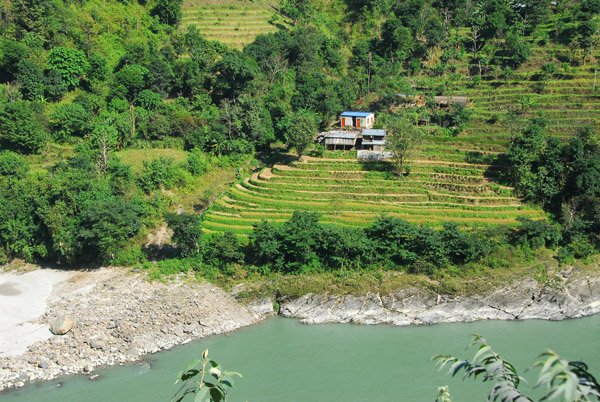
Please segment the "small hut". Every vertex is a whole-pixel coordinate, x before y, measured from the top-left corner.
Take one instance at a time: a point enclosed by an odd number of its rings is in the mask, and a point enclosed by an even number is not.
[[[359,131],[331,131],[327,132],[321,133],[324,143],[328,150],[351,150],[356,148],[360,133]]]
[[[385,150],[385,142],[386,130],[380,129],[363,129],[362,132],[362,138],[361,149],[363,150],[376,151],[380,152]]]
[[[340,115],[341,119],[341,128],[349,127],[362,128],[372,128],[374,121],[374,114],[370,112],[345,111]]]

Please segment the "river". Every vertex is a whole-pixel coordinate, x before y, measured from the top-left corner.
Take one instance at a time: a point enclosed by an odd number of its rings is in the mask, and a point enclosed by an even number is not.
[[[237,402],[326,401],[330,402],[387,401],[435,401],[437,386],[448,385],[454,401],[483,401],[491,385],[447,376],[436,370],[430,357],[436,354],[453,354],[464,358],[472,357],[474,349],[466,350],[471,334],[477,333],[485,337],[497,352],[510,361],[532,382],[538,372],[535,368],[525,373],[545,348],[554,350],[565,359],[574,360],[581,359],[588,363],[592,372],[600,378],[600,315],[590,317],[557,322],[537,321],[488,321],[416,327],[367,326],[336,324],[308,326],[291,319],[274,318],[231,334],[205,339],[150,356],[142,363],[98,370],[99,378],[92,382],[85,376],[64,377],[54,381],[29,384],[21,389],[0,393],[2,401],[91,401],[95,402],[136,401],[168,401],[177,388],[173,383],[177,374],[187,363],[200,355],[203,349],[208,348],[210,356],[227,369],[241,372],[245,378],[236,379],[236,387],[230,394],[230,401]],[[529,393],[530,385],[524,384],[521,388]]]

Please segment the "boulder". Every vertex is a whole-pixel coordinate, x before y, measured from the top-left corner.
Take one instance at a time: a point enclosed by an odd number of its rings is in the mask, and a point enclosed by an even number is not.
[[[68,316],[61,316],[56,319],[51,325],[50,330],[54,335],[63,335],[67,333],[72,329],[74,324],[72,319]]]

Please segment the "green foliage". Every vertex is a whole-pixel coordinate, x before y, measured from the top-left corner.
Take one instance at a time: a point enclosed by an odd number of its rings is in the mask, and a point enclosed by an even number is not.
[[[49,120],[50,125],[54,132],[56,140],[63,142],[67,140],[72,136],[83,137],[90,131],[90,123],[92,116],[81,104],[77,103],[59,105],[52,113]]]
[[[440,371],[448,367],[448,373],[453,376],[464,371],[464,378],[481,378],[483,382],[492,381],[492,387],[486,399],[492,401],[499,400],[509,402],[524,402],[533,400],[517,389],[524,380],[519,375],[515,367],[494,351],[484,338],[475,334],[471,346],[475,346],[477,350],[472,360],[464,360],[448,355],[438,355],[433,357]],[[535,363],[535,367],[540,367],[540,372],[534,388],[543,388],[546,394],[539,400],[553,400],[559,398],[565,401],[591,401],[600,399],[600,386],[594,376],[590,373],[586,364],[580,361],[568,361],[561,359],[554,351],[546,351],[540,355],[540,360]]]
[[[159,108],[163,103],[160,95],[150,90],[142,90],[137,96],[134,101],[134,105],[142,107],[148,110],[155,110]]]
[[[408,120],[399,118],[395,118],[387,123],[388,131],[388,135],[386,139],[386,150],[392,152],[397,177],[401,177],[405,168],[406,163],[416,145],[422,141],[423,133],[421,129]]]
[[[0,176],[10,176],[14,178],[19,179],[23,178],[29,170],[29,166],[27,162],[23,157],[12,151],[4,150],[0,152]]]
[[[189,394],[195,394],[195,402],[217,402],[226,401],[228,397],[228,390],[234,386],[233,377],[235,376],[242,377],[241,373],[224,371],[217,362],[208,359],[208,348],[202,352],[202,359],[198,359],[188,364],[186,368],[179,373],[175,384],[182,382],[182,385],[171,399],[171,402],[175,401],[180,402]]]
[[[512,241],[517,245],[530,247],[532,249],[536,249],[542,247],[546,247],[550,249],[555,249],[560,243],[562,239],[562,228],[557,225],[552,225],[542,220],[533,220],[526,218],[517,218],[521,223],[517,228],[512,237]]]
[[[0,110],[0,140],[3,147],[9,147],[12,149],[27,153],[34,153],[40,151],[43,147],[46,141],[47,137],[46,133],[42,125],[43,119],[39,105],[25,101],[16,101],[4,105]]]
[[[200,248],[202,236],[202,230],[199,216],[194,214],[188,214],[184,213],[178,214],[169,213],[165,215],[166,222],[173,231],[172,240],[177,246],[182,257],[196,256],[200,252]]]
[[[75,87],[79,86],[79,81],[87,67],[87,61],[85,55],[81,50],[75,49],[71,49],[64,47],[56,47],[51,50],[48,56],[48,69],[59,73],[65,84],[69,87]]]
[[[290,124],[286,132],[286,139],[289,146],[295,148],[299,158],[303,155],[306,149],[314,140],[317,130],[314,117],[308,112],[302,111],[293,115],[290,120]]]
[[[272,224],[266,221],[255,225],[250,237],[252,246],[251,258],[256,265],[267,265],[276,271],[287,272],[300,272],[308,267],[320,266],[324,269],[334,270],[347,268],[358,269],[372,264],[398,268],[407,267],[414,271],[431,274],[449,263],[460,265],[479,260],[489,254],[493,248],[491,242],[483,233],[462,231],[452,224],[446,224],[443,230],[439,230],[418,226],[397,218],[385,217],[377,218],[370,227],[363,229],[319,224],[319,214],[295,211],[290,220],[281,225]]]
[[[18,69],[17,78],[21,85],[21,89],[24,99],[35,101],[41,100],[44,94],[45,87],[44,82],[44,76],[42,70],[35,62],[23,58],[18,64]]]
[[[513,68],[517,68],[525,62],[531,57],[531,50],[528,44],[525,42],[514,33],[509,33],[507,36],[504,46],[505,46],[505,52],[508,56],[511,64]]]
[[[226,231],[222,233],[210,235],[203,243],[203,253],[205,263],[222,268],[232,264],[241,264],[244,260],[244,254],[241,249],[238,237],[232,231]]]
[[[176,169],[174,165],[174,159],[172,158],[162,156],[149,162],[145,161],[143,162],[143,166],[138,179],[140,187],[144,192],[149,193],[163,186],[168,189],[173,186],[176,173]]]
[[[98,200],[89,204],[82,212],[79,233],[83,255],[92,260],[103,262],[109,261],[115,258],[115,254],[119,252],[130,238],[136,235],[142,227],[142,216],[143,210],[139,203],[126,201],[118,198],[103,200]]]
[[[126,96],[131,103],[146,86],[146,76],[148,73],[148,69],[138,64],[131,64],[123,67],[122,69],[115,73],[115,79],[117,84],[122,86],[127,90]]]
[[[169,25],[177,25],[181,18],[182,14],[181,7],[183,0],[158,0],[155,6],[151,11],[151,15],[158,17],[161,23]]]

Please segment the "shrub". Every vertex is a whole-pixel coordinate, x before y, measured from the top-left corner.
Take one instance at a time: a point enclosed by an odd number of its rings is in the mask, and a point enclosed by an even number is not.
[[[161,186],[169,189],[173,184],[175,174],[174,159],[169,157],[160,156],[160,157],[149,162],[144,161],[142,170],[138,179],[140,186],[144,192],[149,193],[157,189]]]
[[[530,247],[532,249],[536,249],[544,246],[553,249],[557,247],[562,239],[562,234],[560,226],[552,225],[543,220],[534,220],[527,218],[519,217],[518,219],[521,223],[512,236],[512,240],[515,245]]]
[[[224,267],[234,263],[241,264],[244,260],[244,253],[240,250],[240,246],[238,238],[232,231],[227,231],[219,234],[211,235],[205,243],[203,249],[204,261],[209,264],[220,267]]]
[[[13,151],[6,150],[0,152],[0,176],[12,176],[16,178],[21,178],[25,176],[29,169],[29,165],[25,159]]]
[[[176,244],[179,249],[180,254],[184,257],[193,256],[198,254],[200,250],[200,244],[203,232],[202,233],[201,222],[199,215],[182,213],[183,214],[166,213],[165,218],[168,225],[173,231],[172,241]]]

